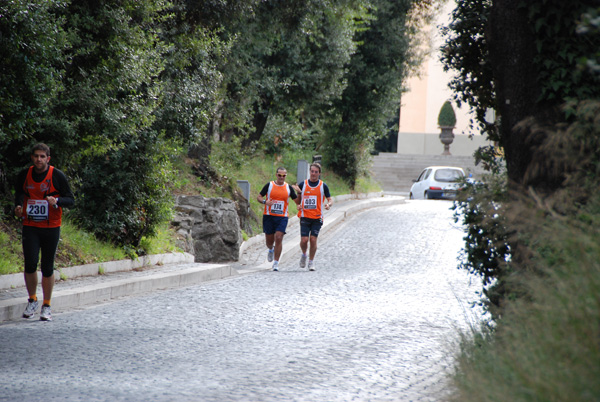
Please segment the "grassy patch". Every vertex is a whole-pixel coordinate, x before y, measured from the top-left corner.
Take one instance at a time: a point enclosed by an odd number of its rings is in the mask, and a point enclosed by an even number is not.
[[[184,155],[173,164],[178,171],[177,181],[170,184],[173,194],[201,195],[205,197],[231,197],[231,188],[237,186],[237,180],[247,180],[250,184],[250,208],[259,219],[251,225],[254,234],[262,231],[260,219],[264,206],[256,201],[256,197],[265,184],[274,179],[277,167],[284,166],[288,172],[287,182],[292,183],[297,182],[297,166],[298,160],[312,161],[312,153],[303,151],[290,151],[277,155],[258,154],[254,155],[243,154],[236,150],[239,144],[216,143],[213,147],[211,163],[223,180],[211,181],[202,180],[194,174],[194,162]],[[67,213],[61,229],[61,238],[57,251],[55,264],[57,268],[125,259],[135,256],[130,249],[125,249],[97,239],[91,234],[80,229],[70,222]],[[0,275],[23,272],[23,258],[20,240],[20,225],[14,220],[9,222],[0,223]],[[177,246],[177,236],[166,221],[157,231],[157,235],[151,238],[143,238],[139,247],[148,254],[158,254],[181,251]],[[344,180],[325,169],[322,178],[329,186],[332,196],[347,194],[351,192]],[[379,187],[368,178],[359,178],[356,191],[361,192],[381,191]],[[290,203],[290,216],[296,215],[297,211],[295,204]],[[243,233],[244,240],[248,240],[248,235]]]
[[[547,228],[553,238],[546,243],[542,260],[546,268],[543,275],[521,279],[530,292],[531,300],[510,301],[502,318],[494,330],[484,329],[464,338],[456,372],[453,378],[457,391],[452,399],[458,401],[600,401],[600,319],[600,235],[594,230],[575,229],[568,224]]]
[[[67,220],[63,222],[61,229],[61,240],[57,254],[57,266],[60,267],[118,260],[127,258],[126,254],[121,248],[109,243],[103,242],[96,239],[93,235],[78,228]]]
[[[217,168],[220,174],[230,180],[232,185],[237,185],[236,180],[247,180],[250,185],[250,206],[255,215],[260,218],[263,211],[263,205],[258,203],[256,198],[263,186],[270,181],[275,180],[276,168],[283,167],[289,172],[286,181],[290,183],[297,183],[297,166],[299,160],[305,160],[312,163],[312,153],[307,151],[287,151],[281,154],[273,155],[267,155],[263,154],[252,157],[245,155],[232,155],[231,144],[218,143],[214,145],[210,163]],[[347,194],[351,193],[349,186],[343,179],[324,168],[322,178],[329,188],[332,196]],[[366,177],[361,177],[357,182],[356,192],[369,192],[382,191],[377,184]],[[252,225],[253,233],[260,233],[262,230],[260,220]],[[296,204],[292,202],[289,208],[290,216],[294,216],[297,212]],[[202,193],[208,193],[205,189]]]
[[[176,176],[176,181],[170,184],[171,191],[175,194],[199,195],[202,187],[202,182],[197,176],[193,174],[192,167],[192,161],[184,155],[180,158],[173,161],[173,167],[178,173]]]
[[[16,226],[15,226],[0,222],[0,275],[5,274],[17,273],[23,271],[23,257],[20,239],[20,233]]]
[[[232,186],[237,186],[237,180],[245,180],[249,182],[250,186],[250,195],[249,199],[250,207],[257,217],[262,217],[263,205],[258,203],[256,198],[263,186],[270,181],[275,179],[275,172],[278,167],[284,167],[288,172],[287,182],[292,183],[296,181],[297,159],[305,159],[304,155],[298,153],[274,156],[264,155],[254,158],[242,155],[234,157],[230,156],[230,144],[219,143],[214,146],[211,158],[211,163],[217,168],[220,175],[228,179]],[[252,229],[254,233],[260,233],[262,230],[261,225],[260,221],[252,223]],[[296,214],[297,210],[295,204],[291,202],[290,207],[290,215]]]
[[[144,237],[141,241],[141,246],[147,254],[162,254],[166,253],[183,252],[177,245],[176,243],[177,236],[174,230],[173,230],[166,221],[157,229],[157,233],[154,237],[148,238]]]
[[[55,262],[56,269],[72,266],[127,259],[128,255],[125,250],[110,243],[100,241],[91,234],[78,228],[67,220],[64,220],[61,229],[61,237],[57,251]],[[3,229],[0,233],[0,275],[23,272],[23,258],[20,240],[20,230],[3,225]],[[176,236],[165,222],[158,230],[157,237],[142,239],[141,247],[149,254],[158,254],[181,251],[176,245]]]
[[[59,269],[63,267],[99,262],[116,260],[126,258],[125,254],[122,249],[110,244],[99,241],[92,235],[79,229],[75,226],[65,219],[61,228],[61,236],[56,255],[55,262],[55,267]],[[23,272],[23,255],[21,246],[20,225],[8,225],[3,222],[0,234],[0,275]]]

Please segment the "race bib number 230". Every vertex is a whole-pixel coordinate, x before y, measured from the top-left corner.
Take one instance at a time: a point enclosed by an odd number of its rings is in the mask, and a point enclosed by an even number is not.
[[[34,200],[31,199],[27,200],[26,213],[29,218],[35,221],[41,221],[48,220],[49,212],[49,205],[47,200]]]

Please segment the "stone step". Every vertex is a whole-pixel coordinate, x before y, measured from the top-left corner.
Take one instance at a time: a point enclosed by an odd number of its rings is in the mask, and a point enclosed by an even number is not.
[[[468,156],[438,155],[421,155],[389,153],[381,153],[373,157],[370,170],[374,179],[379,182],[384,191],[403,192],[408,192],[413,183],[413,180],[417,178],[424,168],[437,165],[462,167],[467,174],[471,174],[478,179],[486,172],[479,166],[475,166],[474,157]]]

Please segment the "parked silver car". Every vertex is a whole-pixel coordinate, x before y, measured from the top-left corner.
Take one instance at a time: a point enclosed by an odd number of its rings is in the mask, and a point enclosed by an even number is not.
[[[444,166],[431,166],[424,169],[417,179],[413,181],[409,195],[410,199],[454,199],[462,186],[462,182],[465,178],[465,174],[462,168],[458,167]]]

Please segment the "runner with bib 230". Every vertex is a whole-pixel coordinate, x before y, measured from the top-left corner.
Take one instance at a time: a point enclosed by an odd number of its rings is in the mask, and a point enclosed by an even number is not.
[[[52,321],[50,304],[54,283],[54,260],[60,237],[63,207],[70,207],[74,205],[74,197],[66,177],[63,172],[49,165],[50,158],[50,149],[47,145],[39,143],[33,147],[31,157],[33,165],[23,171],[19,174],[15,183],[15,215],[22,219],[22,243],[24,258],[24,275],[26,288],[29,296],[27,305],[23,315],[24,319],[33,317],[39,305],[36,294],[38,281],[37,267],[41,250],[41,260],[40,267],[42,274],[43,303],[40,314],[40,321]]]

